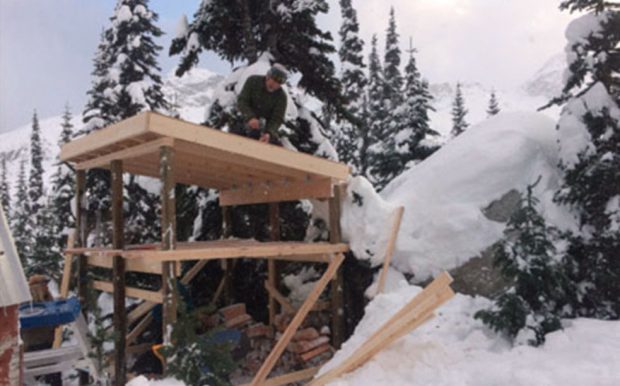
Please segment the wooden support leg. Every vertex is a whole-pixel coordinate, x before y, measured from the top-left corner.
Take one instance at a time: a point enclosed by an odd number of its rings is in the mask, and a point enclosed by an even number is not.
[[[344,327],[343,276],[342,270],[339,270],[331,284],[332,329],[332,344],[334,348],[339,349],[344,340]],[[329,201],[330,233],[330,243],[340,243],[342,239],[340,223],[341,211],[341,193],[342,186],[337,185],[333,187],[334,191],[334,195]]]
[[[176,183],[175,174],[175,153],[173,148],[169,146],[163,146],[160,150],[160,176],[162,183],[161,199],[162,201],[161,223],[162,227],[162,250],[172,250],[176,249],[176,211],[175,188]],[[162,269],[163,315],[162,334],[164,344],[171,344],[172,340],[171,335],[173,326],[176,321],[177,311],[176,276],[175,262],[162,262]]]
[[[272,241],[280,241],[279,209],[279,203],[272,203],[269,205],[271,238]],[[268,283],[272,288],[276,289],[278,285],[277,280],[277,264],[276,260],[270,259],[268,261]],[[269,323],[273,326],[275,322],[275,317],[278,311],[276,299],[274,297],[271,292],[268,292],[269,301],[268,305],[269,309]]]
[[[318,299],[320,295],[339,268],[344,259],[344,254],[337,254],[330,263],[326,271],[321,278],[316,284],[314,288],[278,341],[252,381],[251,385],[256,386],[261,385],[266,379],[295,333]]]
[[[126,384],[126,353],[127,315],[125,307],[125,262],[123,256],[113,256],[113,262],[114,310],[113,321],[115,332],[114,336],[115,344],[114,366],[115,372],[115,385],[121,386]],[[123,218],[122,208],[123,200],[123,172],[122,161],[115,160],[111,162],[112,192],[112,211],[113,233],[113,248],[117,250],[123,249],[124,245]]]

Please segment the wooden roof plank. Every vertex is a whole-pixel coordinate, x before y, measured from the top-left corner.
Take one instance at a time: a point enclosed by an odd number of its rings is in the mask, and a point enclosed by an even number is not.
[[[248,158],[255,160],[263,160],[271,164],[311,174],[317,174],[341,180],[346,180],[349,174],[349,169],[347,165],[302,153],[292,151],[278,146],[266,144],[244,137],[219,131],[214,129],[168,117],[148,111],[149,130],[164,136],[168,136],[195,143],[212,148],[216,148],[228,153],[233,157]]]
[[[104,129],[96,131],[72,141],[64,145],[61,150],[60,159],[63,161],[73,161],[73,158],[119,142],[128,139],[139,136],[147,132],[149,115],[144,113],[119,122]]]

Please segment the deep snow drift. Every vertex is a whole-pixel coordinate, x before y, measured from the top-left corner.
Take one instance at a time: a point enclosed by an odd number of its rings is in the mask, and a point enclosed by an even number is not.
[[[469,129],[449,142],[429,158],[393,180],[382,193],[382,197],[393,204],[405,206],[405,213],[395,251],[393,265],[402,272],[414,273],[416,280],[422,280],[443,270],[455,268],[493,244],[502,237],[505,224],[487,219],[481,210],[513,189],[522,192],[541,175],[542,179],[534,192],[541,200],[541,209],[550,222],[566,228],[571,222],[567,215],[553,205],[551,199],[558,186],[556,130],[554,121],[542,114],[525,112],[501,113]]]

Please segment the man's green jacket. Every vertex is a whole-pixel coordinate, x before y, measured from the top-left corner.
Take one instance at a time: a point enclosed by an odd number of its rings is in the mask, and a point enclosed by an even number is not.
[[[269,92],[265,85],[265,76],[250,76],[246,81],[237,101],[237,107],[246,122],[252,118],[264,118],[266,121],[265,131],[269,133],[273,138],[278,138],[278,129],[283,123],[286,110],[287,98],[285,92],[280,88],[273,92]]]

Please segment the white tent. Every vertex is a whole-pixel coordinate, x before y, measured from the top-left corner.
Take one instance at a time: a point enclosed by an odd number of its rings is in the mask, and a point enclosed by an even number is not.
[[[3,210],[0,205],[0,308],[18,304],[32,300],[29,289],[20,260],[15,247],[12,235],[10,230]]]

